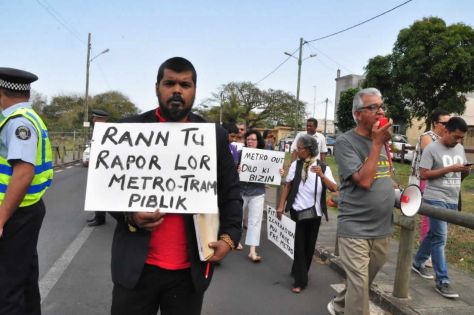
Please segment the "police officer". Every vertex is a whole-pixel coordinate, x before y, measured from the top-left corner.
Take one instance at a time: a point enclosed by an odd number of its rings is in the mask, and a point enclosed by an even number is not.
[[[97,226],[104,225],[106,220],[106,212],[104,211],[95,211],[95,216],[90,219],[87,220],[88,224],[88,226]],[[108,112],[98,109],[93,109],[92,112],[92,122],[94,126],[96,122],[106,122],[109,116]]]
[[[51,146],[46,127],[41,119],[32,108],[28,101],[30,96],[30,84],[39,78],[35,75],[25,71],[9,68],[0,68],[0,105],[2,112],[2,118],[0,124],[0,314],[40,314],[40,294],[38,284],[38,266],[37,243],[39,233],[45,213],[45,206],[41,198],[51,183],[53,175]]]

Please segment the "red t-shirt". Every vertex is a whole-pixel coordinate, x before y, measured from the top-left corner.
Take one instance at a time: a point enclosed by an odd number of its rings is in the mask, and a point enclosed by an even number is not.
[[[151,265],[155,265],[161,268],[171,270],[176,270],[188,268],[191,266],[188,255],[184,217],[180,214],[166,214],[163,221],[152,233],[149,246],[149,250],[147,258],[145,262]],[[160,109],[157,107],[156,114],[160,122],[167,122],[161,115]]]

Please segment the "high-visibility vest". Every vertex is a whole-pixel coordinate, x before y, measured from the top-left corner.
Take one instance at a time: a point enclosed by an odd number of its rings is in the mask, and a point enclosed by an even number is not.
[[[53,176],[53,168],[51,144],[48,135],[47,129],[41,118],[37,115],[35,111],[29,108],[19,108],[0,122],[0,131],[9,119],[22,116],[29,120],[34,126],[38,135],[38,140],[35,164],[35,174],[31,183],[23,200],[19,206],[22,207],[28,206],[38,202],[49,186],[51,185]],[[3,202],[9,184],[13,173],[13,169],[4,156],[0,156],[0,202]]]

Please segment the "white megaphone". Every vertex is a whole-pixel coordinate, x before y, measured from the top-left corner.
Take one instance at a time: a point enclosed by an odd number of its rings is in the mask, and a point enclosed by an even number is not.
[[[410,184],[406,188],[402,190],[398,189],[395,189],[395,195],[396,197],[395,202],[395,206],[400,208],[403,215],[410,217],[414,216],[419,210],[421,206],[422,200],[422,193],[420,187],[414,184]]]

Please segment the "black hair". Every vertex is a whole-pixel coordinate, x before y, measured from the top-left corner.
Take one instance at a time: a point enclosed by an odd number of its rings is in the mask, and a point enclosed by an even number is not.
[[[161,64],[158,70],[157,79],[157,83],[159,83],[162,79],[164,75],[164,71],[165,69],[169,69],[175,72],[180,73],[188,71],[192,71],[192,79],[195,86],[196,84],[197,78],[197,74],[195,69],[191,62],[184,58],[180,57],[174,57],[167,60]]]
[[[440,116],[449,116],[449,112],[448,112],[445,110],[438,108],[434,110],[433,110],[430,116],[431,122],[434,127],[434,123],[439,122]]]
[[[257,138],[257,148],[260,149],[264,149],[265,147],[265,142],[260,132],[254,129],[250,129],[245,133],[244,138],[244,143],[246,147],[247,145],[247,137],[252,134],[255,134]]]
[[[448,131],[449,132],[453,132],[457,130],[461,131],[462,132],[467,132],[468,128],[467,124],[466,124],[465,120],[460,117],[453,117],[449,119],[445,126]]]
[[[239,130],[236,125],[235,123],[229,122],[224,124],[223,123],[223,127],[228,133],[229,134],[233,133],[235,134],[239,134]]]
[[[318,123],[317,119],[313,118],[309,118],[308,117],[307,122],[313,122],[313,123],[315,126],[316,129],[318,127]]]

